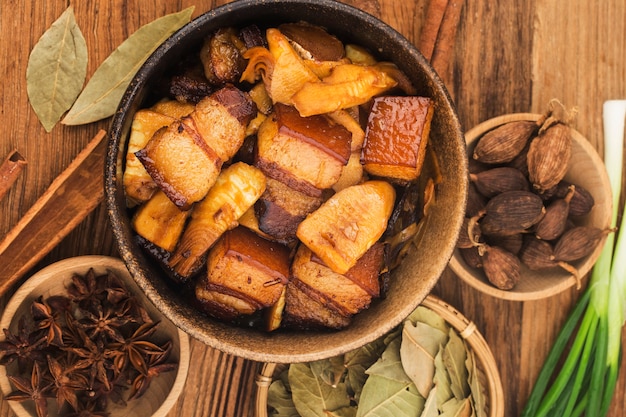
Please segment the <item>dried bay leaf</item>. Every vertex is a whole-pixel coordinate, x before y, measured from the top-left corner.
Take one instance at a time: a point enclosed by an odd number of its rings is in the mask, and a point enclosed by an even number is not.
[[[454,398],[444,404],[442,412],[441,411],[440,416],[447,417],[472,417],[472,409],[470,400],[467,398],[459,400]]]
[[[351,406],[345,383],[339,383],[335,388],[320,379],[319,375],[314,374],[309,365],[305,363],[290,364],[288,373],[292,396],[296,409],[302,417],[320,417],[327,416],[329,412],[336,411],[342,408]]]
[[[467,353],[467,348],[464,342],[458,334],[452,329],[450,329],[448,342],[444,347],[442,354],[444,363],[450,377],[451,385],[451,389],[456,399],[460,400],[466,398],[469,394],[468,375],[468,371],[465,364]]]
[[[368,381],[373,376],[378,376],[404,383],[412,383],[412,381],[406,373],[403,367],[400,354],[400,348],[402,341],[400,334],[395,339],[391,340],[379,359],[365,372],[369,375]]]
[[[316,375],[325,383],[333,387],[337,387],[338,385],[343,379],[346,369],[344,365],[344,360],[343,356],[336,356],[331,358],[314,361],[309,363],[312,372]]]
[[[445,333],[447,333],[450,327],[442,316],[430,309],[422,306],[419,306],[406,318],[413,323],[421,322],[438,329]]]
[[[435,358],[441,347],[448,342],[448,335],[440,330],[422,322],[417,322],[414,324],[407,320],[404,324],[400,352],[402,364],[406,373],[415,384],[420,394],[426,398],[433,385],[433,379],[435,372]]]
[[[27,90],[30,103],[46,131],[50,132],[63,115],[73,104],[80,92],[85,81],[88,59],[88,53],[85,40],[76,22],[71,5],[61,15],[45,32],[34,47],[30,54],[26,70]]]
[[[471,397],[476,417],[487,417],[488,414],[486,386],[485,375],[477,368],[475,355],[470,350],[466,363],[466,367],[469,373],[468,379],[471,392]]]
[[[434,417],[439,416],[439,410],[437,406],[438,391],[438,387],[435,385],[431,390],[428,395],[425,402],[423,410],[419,417]]]
[[[451,382],[445,365],[443,361],[443,349],[437,353],[435,360],[435,375],[433,379],[434,384],[437,388],[437,406],[440,411],[444,403],[454,397],[454,395],[451,389]]]
[[[169,14],[143,26],[126,39],[122,44],[105,59],[95,72],[62,121],[66,125],[79,125],[94,122],[110,116],[115,112],[124,93],[132,78],[140,67],[155,49],[172,34],[190,20],[194,8],[193,6],[176,13]]]
[[[381,337],[357,349],[346,353],[344,357],[345,361],[345,366],[347,370],[346,377],[346,383],[349,389],[354,395],[355,402],[359,403],[362,390],[367,378],[366,370],[374,364],[382,354],[386,346],[385,339]]]
[[[274,417],[298,417],[299,415],[296,409],[290,392],[285,384],[280,378],[272,382],[268,390],[268,395],[267,404],[271,411],[270,415]]]
[[[326,413],[326,416],[331,417],[356,417],[357,411],[357,407],[353,406],[349,406],[351,407],[344,407],[334,411],[330,411]]]
[[[425,400],[417,391],[416,387],[412,382],[408,381],[403,382],[377,375],[370,375],[363,389],[361,401],[358,408],[356,417],[413,417],[420,414],[423,409]]]

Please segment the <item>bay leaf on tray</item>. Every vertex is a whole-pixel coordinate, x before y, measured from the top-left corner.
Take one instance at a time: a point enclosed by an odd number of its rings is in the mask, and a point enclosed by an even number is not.
[[[296,409],[290,392],[285,384],[280,378],[272,382],[268,390],[267,404],[271,411],[271,416],[276,417],[298,417],[299,415]]]
[[[412,381],[404,370],[400,355],[400,347],[402,342],[402,338],[399,334],[395,339],[391,340],[384,351],[381,356],[366,372],[369,376],[367,384],[372,376],[378,376],[404,383],[412,383]]]
[[[88,53],[86,43],[82,33],[76,21],[72,6],[69,6],[53,24],[44,33],[33,48],[30,54],[26,70],[27,92],[30,103],[38,118],[46,131],[50,132],[63,115],[72,105],[78,96],[85,82],[88,59]]]
[[[436,384],[431,390],[428,395],[425,402],[423,410],[419,417],[434,417],[439,416],[439,411],[437,403],[438,393],[438,388]]]
[[[349,391],[353,392],[355,401],[359,404],[362,389],[367,379],[366,370],[374,364],[382,354],[386,346],[385,342],[386,338],[381,337],[355,350],[348,352],[344,355],[344,365],[347,370],[345,380],[348,387]]]
[[[414,384],[409,381],[398,381],[394,379],[390,379],[377,375],[370,375],[363,389],[361,400],[358,408],[357,417],[414,417],[420,414],[424,406],[424,399],[418,392]]]
[[[448,335],[442,331],[425,323],[419,322],[413,323],[408,320],[404,322],[400,352],[402,364],[406,373],[411,379],[417,387],[419,393],[426,398],[433,385],[433,380],[435,372],[435,357],[440,349],[440,347],[447,343]]]
[[[472,410],[471,403],[469,398],[459,400],[455,398],[453,398],[445,403],[441,412],[439,416],[448,417],[472,417]]]
[[[400,357],[401,334],[391,340],[378,360],[367,371],[368,377],[363,388],[358,408],[357,417],[402,417],[419,415],[423,408],[425,399],[420,395],[414,384],[404,371]]]
[[[419,306],[406,318],[413,323],[421,322],[440,330],[445,333],[448,333],[449,326],[443,317],[437,313],[430,309],[423,306]]]
[[[437,354],[435,358],[435,375],[433,381],[437,389],[437,405],[438,409],[442,410],[442,405],[449,400],[454,397],[454,395],[451,389],[451,384],[448,372],[444,363],[443,362],[443,348]]]
[[[467,348],[462,338],[452,329],[450,329],[448,343],[444,346],[442,354],[443,360],[449,375],[451,383],[451,389],[456,399],[460,400],[466,398],[469,394],[468,375],[468,371],[465,365],[467,352]]]
[[[194,7],[192,6],[179,12],[166,15],[142,26],[117,47],[100,65],[61,122],[66,125],[79,125],[94,122],[113,115],[124,93],[132,78],[140,67],[156,48],[178,29],[190,21]]]
[[[488,413],[487,408],[487,394],[485,390],[484,374],[481,373],[477,367],[476,358],[472,351],[469,351],[466,363],[466,368],[468,369],[469,377],[469,383],[473,405],[476,417],[487,417]]]
[[[312,372],[316,375],[325,383],[333,387],[337,387],[338,385],[343,379],[346,369],[343,356],[339,355],[334,357],[311,362],[309,364]]]
[[[310,366],[305,363],[296,363],[289,366],[288,376],[294,403],[299,414],[303,417],[323,417],[328,415],[327,412],[331,412],[350,406],[350,401],[345,384],[343,382],[334,387],[321,380],[319,376],[313,373]]]

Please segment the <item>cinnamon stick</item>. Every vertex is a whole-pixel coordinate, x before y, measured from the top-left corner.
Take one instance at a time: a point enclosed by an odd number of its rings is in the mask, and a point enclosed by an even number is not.
[[[60,175],[53,181],[49,187],[0,243],[0,296],[45,256],[104,200],[103,174],[106,151],[105,130],[100,130],[97,134]]]
[[[0,201],[14,184],[27,163],[26,159],[16,150],[12,150],[7,156],[0,167]]]
[[[420,33],[420,37],[418,41],[418,48],[427,60],[431,60],[433,52],[440,28],[449,0],[430,0],[427,7],[425,21]]]
[[[438,32],[431,59],[431,65],[440,76],[444,78],[448,70],[449,61],[453,52],[457,29],[460,19],[461,11],[463,3],[461,0],[449,0],[446,7]]]

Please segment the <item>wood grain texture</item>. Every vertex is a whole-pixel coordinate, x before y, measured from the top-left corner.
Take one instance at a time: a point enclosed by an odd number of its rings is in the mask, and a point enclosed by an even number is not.
[[[601,105],[606,99],[626,98],[626,4],[621,0],[607,0],[600,3],[577,0],[498,2],[464,0],[448,81],[449,91],[456,103],[462,125],[466,129],[494,116],[516,112],[542,112],[550,98],[558,98],[568,106],[578,106],[580,110],[575,127],[601,151],[602,133]],[[57,175],[62,172],[99,129],[108,127],[108,120],[86,126],[70,127],[58,126],[47,135],[29,105],[26,92],[25,71],[30,50],[50,24],[71,4],[86,40],[89,51],[88,78],[113,49],[142,25],[162,15],[195,5],[194,16],[227,2],[206,0],[53,0],[35,1],[3,0],[0,4],[0,73],[4,76],[0,88],[0,118],[5,129],[0,137],[0,156],[17,147],[29,162],[20,179],[0,203],[0,236],[4,236],[35,202]],[[434,292],[475,322],[492,349],[505,385],[505,416],[519,415],[543,360],[577,295],[573,290],[543,301],[527,302],[510,302],[482,295],[446,270]],[[171,412],[171,416],[200,417],[253,416],[255,363],[223,354],[194,341],[191,347],[192,364],[184,393]],[[117,254],[107,222],[106,209],[101,205],[56,247],[35,269],[59,259],[88,253]],[[429,0],[369,0],[363,4],[417,45]],[[622,416],[626,405],[626,372],[624,364],[611,411],[611,417]],[[0,415],[13,417],[5,401],[0,400]],[[0,301],[0,309],[6,304],[6,297]]]

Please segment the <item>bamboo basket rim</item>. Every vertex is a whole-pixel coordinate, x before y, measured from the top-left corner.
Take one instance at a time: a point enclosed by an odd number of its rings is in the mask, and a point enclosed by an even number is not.
[[[420,305],[433,311],[445,319],[447,323],[451,325],[468,344],[474,353],[480,364],[480,369],[484,372],[489,402],[488,417],[504,417],[504,393],[502,383],[496,361],[490,348],[474,322],[468,319],[454,307],[436,296],[429,294]],[[268,417],[267,404],[269,387],[273,381],[273,376],[279,363],[263,363],[255,379],[257,387],[255,404],[256,412],[256,417]]]

